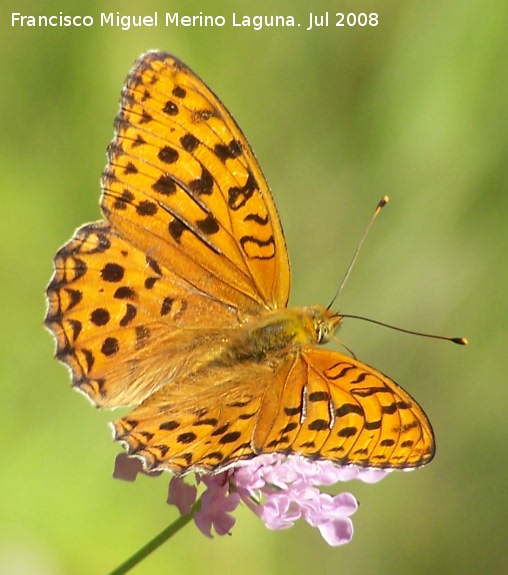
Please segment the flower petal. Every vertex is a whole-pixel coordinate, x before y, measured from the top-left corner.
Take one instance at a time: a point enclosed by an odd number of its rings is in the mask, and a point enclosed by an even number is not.
[[[331,546],[339,546],[350,542],[353,535],[353,526],[352,521],[348,518],[343,518],[341,519],[337,519],[333,521],[327,521],[317,526],[324,540]]]
[[[169,482],[167,502],[169,504],[174,504],[178,509],[181,515],[185,515],[191,512],[192,505],[196,502],[197,487],[187,484],[182,477],[173,477]]]

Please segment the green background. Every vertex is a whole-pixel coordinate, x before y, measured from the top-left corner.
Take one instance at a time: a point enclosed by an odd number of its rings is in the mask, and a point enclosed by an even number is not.
[[[43,328],[44,289],[52,272],[52,256],[80,224],[98,218],[99,181],[122,83],[133,61],[148,48],[166,49],[185,61],[220,95],[249,138],[273,190],[286,233],[293,271],[292,304],[329,303],[377,200],[386,193],[392,199],[376,223],[338,304],[339,309],[414,329],[470,338],[466,348],[402,334],[360,322],[346,321],[339,336],[363,360],[390,375],[419,400],[433,423],[438,441],[436,460],[424,470],[394,474],[377,485],[344,484],[360,500],[352,543],[340,548],[329,548],[316,531],[303,522],[284,532],[270,532],[247,508],[239,509],[231,537],[207,539],[191,524],[133,572],[137,573],[278,574],[350,574],[507,573],[507,349],[508,83],[508,4],[504,1],[365,1],[271,2],[255,2],[75,2],[17,3],[2,7],[0,45],[0,198],[1,335],[0,346],[1,471],[0,476],[0,572],[8,575],[105,574],[176,518],[176,510],[164,504],[168,477],[142,478],[133,484],[111,480],[112,461],[118,451],[105,424],[112,414],[98,412],[70,388],[67,373],[52,357],[54,344]],[[293,14],[302,28],[208,28],[160,27],[128,30],[105,28],[11,28],[10,13],[49,14],[90,14],[98,21],[101,10],[140,14],[172,12],[220,15]],[[335,28],[335,12],[379,12],[379,27]],[[330,27],[305,31],[308,13],[330,12]]]

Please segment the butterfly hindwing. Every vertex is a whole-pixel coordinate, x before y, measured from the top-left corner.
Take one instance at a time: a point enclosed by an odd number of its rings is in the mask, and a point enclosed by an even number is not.
[[[256,362],[197,373],[174,385],[165,386],[127,416],[114,423],[117,438],[129,447],[130,452],[140,457],[151,467],[167,468],[179,473],[191,470],[216,471],[235,461],[266,453],[301,454],[311,459],[332,461],[341,465],[384,468],[411,468],[423,465],[432,459],[434,452],[433,432],[429,422],[416,402],[394,382],[373,368],[340,353],[314,347],[288,356],[274,365]]]
[[[247,459],[256,455],[252,442],[253,432],[261,405],[265,401],[264,392],[272,384],[272,368],[253,362],[249,364],[223,367],[217,366],[191,375],[166,386],[151,396],[126,416],[113,422],[115,438],[125,445],[129,454],[135,455],[143,460],[145,467],[168,469],[175,473],[186,473],[190,471],[216,472],[241,459]]]
[[[331,350],[316,348],[310,348],[302,353],[302,368],[307,372],[307,422],[304,428],[316,430],[315,442],[319,452],[319,458],[328,459],[341,463],[375,467],[408,468],[421,466],[431,460],[434,454],[434,436],[430,423],[419,405],[398,385],[379,371],[355,359]]]

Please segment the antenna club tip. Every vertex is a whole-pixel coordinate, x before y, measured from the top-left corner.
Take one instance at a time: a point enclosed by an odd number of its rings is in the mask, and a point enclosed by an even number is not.
[[[389,201],[389,197],[386,195],[382,197],[378,204],[378,207],[381,208],[385,206]]]
[[[451,341],[459,345],[468,345],[468,341],[466,338],[458,337],[456,338],[451,338]]]

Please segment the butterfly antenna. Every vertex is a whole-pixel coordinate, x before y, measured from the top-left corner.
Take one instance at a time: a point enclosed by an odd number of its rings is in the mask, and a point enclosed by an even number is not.
[[[361,316],[346,314],[340,314],[342,318],[349,318],[362,320],[395,330],[401,332],[424,337],[448,341],[452,342],[459,345],[467,345],[468,342],[466,338],[458,337],[450,337],[433,334],[424,333],[405,329],[391,325],[386,323]]]
[[[335,302],[347,280],[356,261],[363,244],[371,228],[374,221],[381,210],[388,202],[389,200],[388,196],[383,196],[378,203],[374,212],[369,222],[366,227],[354,253],[353,257],[339,286],[339,287],[327,308],[325,308],[329,310]]]

